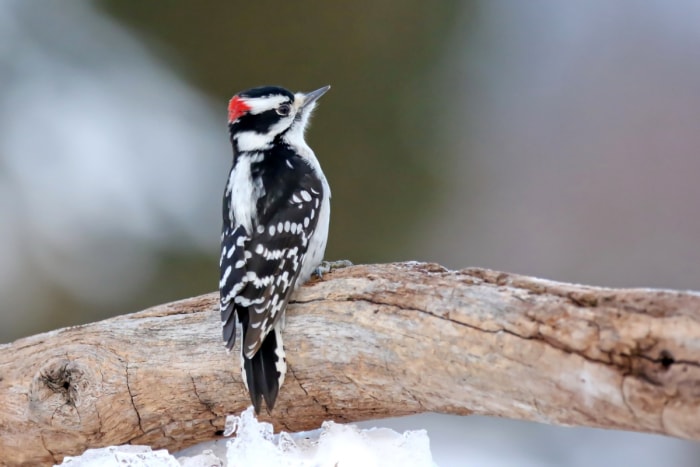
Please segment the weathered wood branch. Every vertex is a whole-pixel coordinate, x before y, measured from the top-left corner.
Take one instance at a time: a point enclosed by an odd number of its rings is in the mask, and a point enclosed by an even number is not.
[[[448,271],[434,264],[407,263],[350,267],[301,288],[289,310],[285,335],[289,372],[273,414],[266,416],[277,428],[293,431],[317,428],[323,420],[352,421],[433,411],[456,414],[478,413],[557,424],[644,431],[700,440],[700,294],[646,289],[610,289],[567,284],[478,269]],[[33,465],[61,460],[63,456],[82,452],[85,448],[126,443],[144,444],[174,450],[220,435],[227,414],[240,412],[250,404],[240,378],[238,356],[227,354],[221,344],[216,295],[212,294],[154,307],[141,312],[25,338],[0,347],[0,450],[4,463]]]

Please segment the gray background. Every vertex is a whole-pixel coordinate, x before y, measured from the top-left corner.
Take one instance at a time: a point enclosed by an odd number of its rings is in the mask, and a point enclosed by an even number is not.
[[[700,196],[700,4],[692,1],[494,1],[266,2],[52,2],[2,0],[0,12],[0,343],[61,326],[83,323],[214,290],[217,280],[220,199],[231,156],[225,122],[226,101],[237,91],[266,83],[307,91],[329,83],[334,87],[321,103],[308,136],[333,187],[333,214],[327,258],[368,262],[426,259],[454,268],[478,266],[589,284],[699,289],[700,265],[698,200]],[[436,461],[442,465],[638,465],[700,465],[698,444],[647,435],[554,427],[488,418],[427,415],[392,422],[396,428],[428,428]]]

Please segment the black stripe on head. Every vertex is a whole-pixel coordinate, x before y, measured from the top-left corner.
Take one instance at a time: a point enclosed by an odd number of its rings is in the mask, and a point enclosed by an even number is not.
[[[274,109],[257,114],[246,114],[240,117],[234,124],[230,125],[230,129],[231,133],[250,131],[262,134],[268,133],[268,132],[273,125],[280,121],[281,118]]]
[[[276,86],[261,86],[263,87],[258,87],[247,90],[240,93],[238,95],[245,98],[250,98],[265,97],[273,95],[282,95],[288,97],[292,101],[294,100],[294,96],[291,92],[284,88]]]

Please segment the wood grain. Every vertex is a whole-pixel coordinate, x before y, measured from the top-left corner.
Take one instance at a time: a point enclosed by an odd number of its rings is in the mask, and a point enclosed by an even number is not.
[[[285,339],[289,371],[273,414],[260,417],[273,422],[278,429],[294,431],[317,428],[323,420],[354,421],[430,411],[464,415],[476,413],[548,423],[644,431],[700,441],[700,297],[697,293],[646,289],[610,289],[562,283],[480,269],[449,271],[436,264],[404,263],[350,267],[330,273],[300,289],[288,311]],[[131,443],[176,450],[220,435],[227,414],[238,413],[250,404],[240,378],[238,353],[227,354],[221,341],[216,294],[208,294],[91,324],[52,331],[0,346],[0,454],[6,465],[44,465],[93,447]]]

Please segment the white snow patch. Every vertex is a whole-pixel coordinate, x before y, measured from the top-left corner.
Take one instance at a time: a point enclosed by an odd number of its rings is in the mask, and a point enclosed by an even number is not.
[[[324,422],[320,430],[291,434],[284,432],[274,436],[271,424],[257,422],[251,407],[238,417],[232,416],[227,419],[227,427],[235,426],[238,435],[227,443],[227,465],[249,465],[277,467],[336,466],[341,467],[360,466],[364,467],[381,466],[435,466],[430,451],[428,436],[424,430],[410,431],[400,434],[392,430],[372,428],[364,431],[353,425],[344,425],[328,421]]]
[[[61,466],[80,467],[94,467],[98,466],[111,467],[181,467],[181,464],[171,455],[165,450],[152,451],[150,447],[146,446],[132,445],[123,445],[121,446],[113,446],[97,449],[89,449],[79,456],[73,457],[68,455],[62,462]]]
[[[426,430],[408,431],[401,433],[385,428],[361,429],[354,425],[339,424],[328,421],[323,423],[321,429],[308,432],[274,434],[271,423],[258,422],[251,407],[238,416],[228,416],[226,422],[226,433],[236,434],[235,438],[205,444],[213,449],[202,450],[204,445],[194,446],[178,453],[177,458],[164,450],[152,451],[150,447],[128,445],[88,450],[81,456],[65,458],[61,465],[74,467],[121,466],[208,467],[212,466],[301,467],[375,467],[435,467]]]

